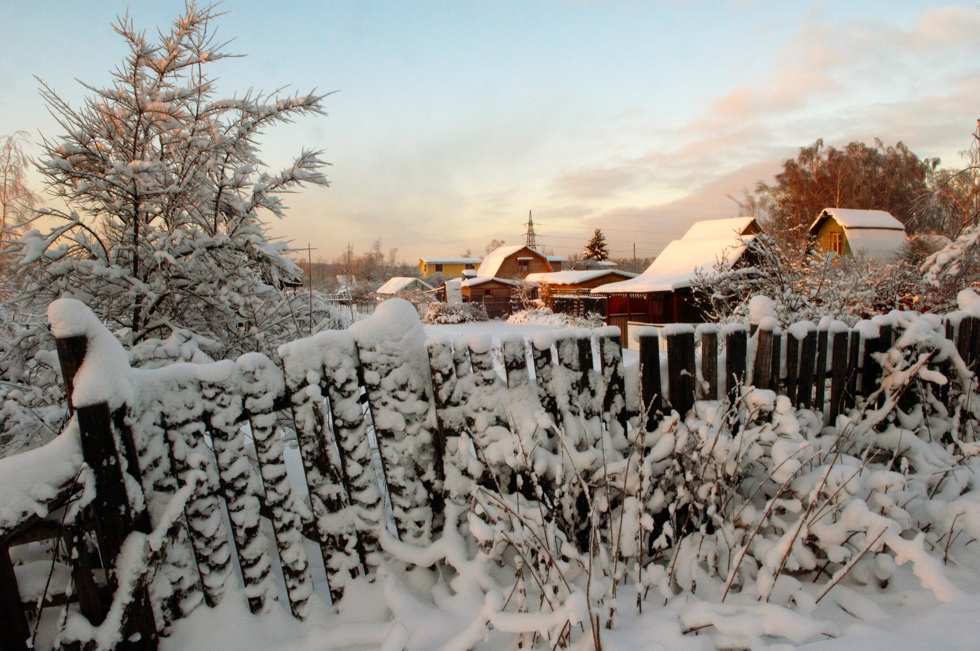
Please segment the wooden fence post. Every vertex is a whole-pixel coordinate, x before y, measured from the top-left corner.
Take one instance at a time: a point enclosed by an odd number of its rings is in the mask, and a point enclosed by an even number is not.
[[[662,411],[663,407],[662,398],[662,386],[660,372],[660,361],[659,338],[656,330],[649,328],[643,328],[638,336],[639,350],[639,357],[640,403],[641,418],[649,424],[651,418]]]
[[[557,404],[557,398],[554,393],[553,387],[554,367],[552,361],[552,353],[549,339],[543,336],[534,336],[531,341],[532,360],[534,365],[537,393],[540,403],[551,417],[556,426],[560,426],[561,422]]]
[[[28,641],[30,637],[30,631],[17,585],[16,577],[9,553],[9,548],[8,544],[1,544],[0,549],[0,649],[23,650],[28,649]]]
[[[878,331],[878,336],[870,336],[863,339],[864,347],[862,362],[862,372],[861,393],[866,398],[870,397],[877,388],[879,382],[881,371],[880,363],[874,357],[875,354],[881,352],[880,348],[881,346],[880,331]]]
[[[608,427],[612,439],[616,442],[622,439],[625,443],[628,421],[628,416],[626,408],[625,381],[622,357],[621,335],[616,327],[601,329],[598,339],[604,391],[602,410],[609,420]]]
[[[859,365],[861,358],[861,338],[859,330],[853,329],[850,334],[848,360],[847,365],[848,369],[846,389],[844,397],[843,408],[847,409],[852,408],[856,405],[857,390],[858,384],[857,379],[859,372]]]
[[[817,344],[817,334],[816,330],[809,330],[802,342],[800,355],[799,376],[797,387],[797,404],[804,408],[810,408],[813,403],[814,385]]]
[[[122,451],[118,450],[113,436],[111,416],[108,405],[104,403],[76,407],[72,400],[75,373],[80,369],[87,350],[87,336],[80,335],[56,339],[56,345],[62,369],[68,403],[75,408],[84,462],[92,469],[97,491],[92,506],[96,535],[105,568],[114,568],[109,574],[109,583],[114,593],[117,587],[114,569],[115,561],[128,534],[137,530],[137,521],[144,533],[149,533],[145,511],[136,515],[131,511],[122,466]],[[136,590],[130,610],[132,614],[123,624],[123,648],[142,649],[155,649],[158,645],[158,636],[147,588],[144,584]],[[140,468],[130,465],[128,472],[140,483]]]
[[[668,388],[671,406],[684,418],[695,402],[695,394],[696,376],[694,346],[694,330],[689,326],[674,326],[675,330],[670,331],[666,334],[669,379]]]
[[[726,353],[726,377],[725,388],[729,401],[733,404],[740,398],[740,388],[744,385],[746,376],[747,352],[747,341],[746,330],[743,326],[728,331],[725,342]]]
[[[845,395],[848,378],[848,331],[841,329],[834,332],[832,348],[831,377],[831,389],[829,415],[829,422],[833,423],[837,415],[841,413],[845,406]]]
[[[502,337],[501,346],[508,388],[514,389],[527,386],[529,382],[529,376],[527,367],[525,343],[522,334]]]
[[[773,356],[773,331],[771,322],[758,327],[755,335],[757,339],[752,383],[756,388],[769,390],[773,388],[772,376]]]

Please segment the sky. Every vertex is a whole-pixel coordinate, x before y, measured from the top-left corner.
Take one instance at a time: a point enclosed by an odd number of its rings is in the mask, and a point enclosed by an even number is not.
[[[612,257],[652,257],[697,220],[737,216],[744,191],[778,172],[782,162],[819,138],[836,147],[852,141],[905,143],[920,157],[941,157],[944,166],[961,167],[980,113],[980,1],[934,2],[923,0],[778,2],[724,1],[477,0],[392,2],[365,0],[277,1],[224,0],[217,31],[231,53],[245,55],[213,64],[221,96],[250,90],[323,91],[328,114],[270,130],[263,140],[263,161],[273,169],[284,167],[303,149],[322,150],[330,185],[287,195],[288,217],[270,222],[270,232],[300,248],[313,246],[313,260],[333,261],[349,244],[362,253],[379,240],[382,251],[412,263],[423,257],[482,256],[490,239],[520,244],[531,212],[540,249],[558,255],[579,254],[595,228],[603,229]],[[38,91],[40,78],[75,106],[87,95],[80,81],[102,88],[127,50],[109,24],[126,12],[151,34],[182,12],[184,1],[0,0],[0,135],[25,130],[31,143],[60,134]]]

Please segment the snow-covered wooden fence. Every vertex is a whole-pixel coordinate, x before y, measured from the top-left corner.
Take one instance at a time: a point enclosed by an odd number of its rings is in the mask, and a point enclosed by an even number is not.
[[[307,541],[314,542],[332,598],[339,599],[351,578],[373,575],[384,560],[386,539],[426,544],[440,535],[449,505],[470,505],[475,491],[524,493],[551,505],[566,538],[584,550],[597,524],[580,512],[591,508],[579,468],[563,468],[562,458],[579,459],[596,476],[633,455],[630,451],[668,408],[686,413],[697,400],[739,399],[750,385],[787,395],[795,405],[823,410],[828,420],[873,396],[885,400],[879,380],[892,352],[913,349],[925,340],[920,321],[893,316],[848,327],[797,325],[781,333],[769,322],[751,333],[740,327],[666,328],[667,353],[662,358],[656,330],[641,331],[638,372],[626,374],[618,328],[556,331],[530,339],[505,338],[497,351],[488,337],[426,340],[413,307],[401,300],[383,303],[376,316],[345,331],[324,332],[280,347],[278,364],[261,353],[209,364],[178,364],[154,370],[131,370],[124,350],[83,305],[59,300],[50,311],[67,389],[77,416],[66,435],[79,437],[85,462],[72,486],[94,486],[96,491],[54,490],[51,509],[73,491],[94,516],[60,532],[77,559],[72,574],[80,611],[94,626],[105,620],[136,647],[155,647],[157,635],[201,604],[218,605],[237,573],[253,613],[272,608],[282,584],[293,615],[306,618],[314,582]],[[945,344],[930,341],[919,358],[949,377],[967,378],[980,350],[980,320],[962,315],[944,320]],[[25,648],[27,627],[6,549],[31,538],[39,520],[0,527],[0,565],[3,648]],[[289,476],[283,422],[295,433],[305,482]],[[99,589],[95,566],[109,566],[108,589]],[[890,394],[908,410],[917,398],[910,391]],[[611,540],[610,522],[599,522],[598,535]],[[90,525],[95,531],[99,554],[86,543]]]

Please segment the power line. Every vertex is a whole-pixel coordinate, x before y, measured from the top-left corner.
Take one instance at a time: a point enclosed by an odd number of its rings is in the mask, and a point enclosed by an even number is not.
[[[648,230],[612,229],[601,227],[598,229],[604,232],[644,233],[649,234],[665,234],[669,231],[663,230]],[[559,224],[558,228],[573,229],[577,230],[580,229],[585,231],[594,230],[595,227],[563,224]],[[551,226],[548,222],[543,223],[539,221],[536,226]]]

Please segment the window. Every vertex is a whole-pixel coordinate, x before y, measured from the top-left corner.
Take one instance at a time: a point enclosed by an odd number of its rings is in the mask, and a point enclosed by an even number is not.
[[[435,271],[438,272],[442,272],[443,270],[443,264],[438,263],[436,264],[435,265]]]
[[[528,272],[531,258],[526,257],[518,258],[518,265],[519,271],[524,272]]]
[[[838,255],[842,256],[844,251],[844,238],[842,232],[831,233],[830,240],[830,250]]]

